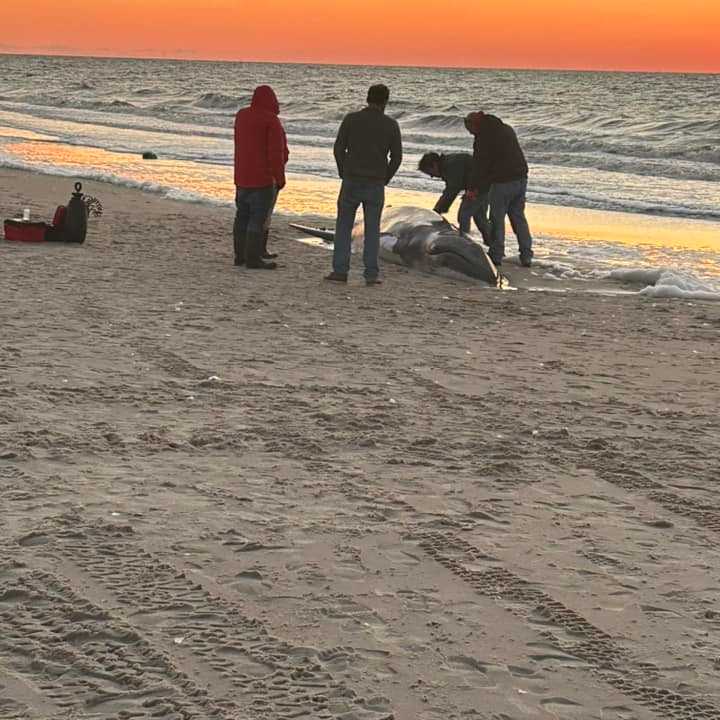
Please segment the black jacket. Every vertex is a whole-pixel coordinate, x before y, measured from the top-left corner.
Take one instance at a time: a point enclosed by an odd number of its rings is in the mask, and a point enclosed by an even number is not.
[[[341,123],[334,147],[334,152],[339,175],[343,179],[382,184],[388,184],[402,163],[402,146],[401,135],[398,123],[375,107],[367,107],[362,110],[348,114]]]
[[[446,185],[445,189],[435,206],[435,211],[442,214],[448,211],[458,194],[469,187],[473,166],[473,156],[469,153],[455,153],[440,156],[440,174]]]
[[[492,115],[482,115],[473,130],[475,135],[473,159],[473,169],[470,186],[481,192],[487,191],[492,184],[509,182],[526,178],[528,174],[528,165],[513,128]]]

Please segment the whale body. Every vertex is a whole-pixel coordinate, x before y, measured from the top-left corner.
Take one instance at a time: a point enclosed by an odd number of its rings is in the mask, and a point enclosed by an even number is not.
[[[499,273],[482,246],[466,235],[461,234],[457,228],[433,211],[412,207],[390,208],[384,212],[381,224],[380,256],[384,261],[400,264],[427,272],[436,272],[442,269],[447,269],[494,286],[499,285]],[[334,231],[327,228],[316,228],[295,224],[290,226],[308,235],[320,238],[329,243],[334,241]],[[357,247],[362,245],[364,229],[362,219],[353,227],[353,244]]]

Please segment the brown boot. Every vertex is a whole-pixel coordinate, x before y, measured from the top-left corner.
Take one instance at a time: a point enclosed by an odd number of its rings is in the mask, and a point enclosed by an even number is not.
[[[246,267],[249,269],[273,270],[277,268],[276,262],[265,262],[261,257],[263,245],[263,236],[262,232],[247,232],[245,251]]]
[[[269,230],[265,230],[263,233],[263,242],[262,246],[261,259],[265,260],[269,260],[274,259],[278,257],[277,253],[272,253],[268,252],[267,247],[269,236]]]

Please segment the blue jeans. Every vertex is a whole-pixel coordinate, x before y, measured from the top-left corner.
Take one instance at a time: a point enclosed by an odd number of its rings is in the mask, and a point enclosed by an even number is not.
[[[260,188],[236,188],[236,212],[233,230],[235,258],[242,261],[246,260],[246,241],[248,233],[262,233],[269,221],[276,195],[274,185]]]
[[[461,232],[466,233],[470,232],[471,220],[474,220],[476,226],[482,235],[484,242],[489,245],[491,236],[491,227],[488,218],[488,210],[489,200],[488,193],[483,193],[478,195],[476,199],[470,199],[465,196],[462,199],[458,211],[458,224]]]
[[[277,188],[273,186],[273,191],[272,200],[269,208],[264,227],[264,231],[268,232],[270,228],[273,213],[276,203],[279,192]]]
[[[384,185],[343,179],[337,203],[338,209],[334,240],[333,271],[342,274],[347,274],[350,268],[352,232],[358,207],[362,204],[364,216],[364,246],[363,259],[365,267],[365,279],[377,278],[379,271],[378,260],[381,216],[384,204]]]
[[[500,262],[505,254],[505,216],[509,217],[512,229],[517,239],[521,258],[531,259],[533,255],[532,246],[532,239],[528,223],[525,216],[525,210],[527,186],[527,177],[519,180],[503,183],[494,184],[491,188],[489,197],[490,207],[490,220],[492,228],[491,240],[489,253],[494,262]]]

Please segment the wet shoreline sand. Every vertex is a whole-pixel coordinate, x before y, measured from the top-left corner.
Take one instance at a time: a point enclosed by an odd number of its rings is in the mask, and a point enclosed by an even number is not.
[[[720,305],[707,302],[523,289],[523,270],[512,269],[517,290],[500,293],[387,265],[382,288],[364,288],[356,261],[348,287],[325,286],[328,252],[296,243],[281,216],[275,219],[275,244],[285,268],[273,274],[236,270],[230,266],[230,210],[175,202],[127,189],[87,183],[106,208],[83,247],[0,245],[0,716],[4,718],[238,717],[379,719],[666,718],[714,717],[720,712],[718,578],[718,385]],[[0,171],[0,203],[5,213],[32,197],[35,218],[68,197],[69,180]]]
[[[716,286],[720,279],[720,221],[679,216],[623,212],[532,202],[527,209],[539,259],[586,272],[612,268],[666,268],[683,276],[712,278]],[[29,141],[10,143],[0,148],[8,156],[4,161],[18,163],[21,168],[32,172],[42,167],[52,173],[75,173],[91,185],[109,179],[121,186],[139,187],[173,199],[200,201],[221,206],[231,206],[233,201],[232,167],[161,158],[151,162],[143,161],[139,155],[55,143]],[[309,214],[334,217],[339,180],[315,175],[290,173],[288,185],[279,197],[279,210],[303,216],[304,222]],[[442,183],[437,181],[434,193],[400,188],[394,182],[386,191],[386,207],[408,205],[432,208],[442,189]],[[533,170],[530,180],[531,196],[539,181]],[[509,254],[517,252],[514,243],[510,237],[507,246]],[[449,220],[456,221],[457,202],[448,215]],[[43,208],[43,214],[47,215],[50,209]]]

